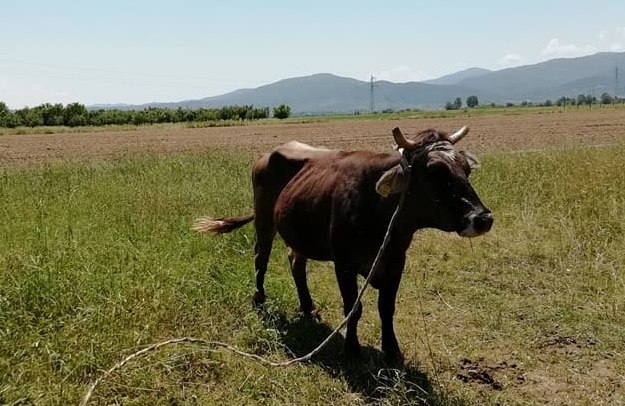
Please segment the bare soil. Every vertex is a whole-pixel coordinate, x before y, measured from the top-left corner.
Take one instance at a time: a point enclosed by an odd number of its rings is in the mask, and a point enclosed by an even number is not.
[[[459,362],[460,371],[456,376],[457,379],[465,383],[475,383],[488,386],[494,390],[503,390],[502,384],[496,379],[497,375],[503,374],[508,375],[512,370],[512,374],[516,376],[516,382],[519,384],[524,383],[525,379],[523,372],[519,370],[516,364],[509,364],[505,361],[492,365],[486,364],[483,359],[475,361],[465,358]]]
[[[320,123],[292,124],[287,123],[250,125],[234,127],[188,128],[178,125],[162,127],[141,127],[131,131],[101,131],[67,134],[33,134],[0,136],[0,166],[6,167],[58,161],[85,161],[109,159],[130,154],[200,153],[216,149],[231,150],[259,154],[287,141],[296,140],[318,146],[346,149],[388,150],[393,143],[391,135],[392,128],[399,126],[407,135],[429,127],[447,131],[454,131],[464,125],[471,126],[471,134],[462,142],[463,148],[479,152],[516,151],[562,147],[621,144],[625,142],[625,109],[598,108],[591,110],[582,109],[560,112],[494,116],[418,119],[339,120]]]

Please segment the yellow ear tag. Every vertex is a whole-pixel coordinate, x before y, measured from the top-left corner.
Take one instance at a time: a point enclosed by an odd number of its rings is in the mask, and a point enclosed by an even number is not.
[[[377,193],[386,198],[391,194],[392,189],[393,175],[387,172],[380,178],[376,184],[376,189]]]

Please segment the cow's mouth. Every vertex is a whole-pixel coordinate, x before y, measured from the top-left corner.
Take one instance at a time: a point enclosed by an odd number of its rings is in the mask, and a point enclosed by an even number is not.
[[[478,213],[472,213],[465,217],[462,228],[457,233],[463,237],[475,237],[484,234],[490,230],[492,226],[494,219],[492,213],[488,210]]]

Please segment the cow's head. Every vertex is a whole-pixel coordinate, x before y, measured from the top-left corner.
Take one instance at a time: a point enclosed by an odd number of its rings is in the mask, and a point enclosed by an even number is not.
[[[389,170],[381,177],[376,186],[379,193],[383,195],[399,193],[406,189],[407,196],[406,205],[417,205],[412,209],[406,206],[405,210],[412,212],[420,227],[432,227],[447,231],[455,231],[460,235],[466,237],[478,236],[489,231],[493,222],[492,213],[483,205],[469,181],[470,171],[479,166],[477,159],[469,153],[455,150],[454,145],[468,133],[468,127],[464,127],[452,135],[432,130],[422,131],[412,139],[406,138],[398,127],[394,129],[393,133],[401,158],[401,164]]]

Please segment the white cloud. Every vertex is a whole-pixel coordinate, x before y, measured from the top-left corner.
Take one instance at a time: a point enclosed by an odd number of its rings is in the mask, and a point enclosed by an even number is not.
[[[623,40],[625,37],[625,27],[617,27],[610,30],[602,30],[599,34],[599,44],[597,47],[597,51],[620,52],[625,52],[625,43]]]
[[[586,55],[594,53],[597,49],[593,45],[578,46],[574,44],[569,44],[561,43],[559,39],[555,38],[550,40],[542,52],[544,56],[552,58],[569,57],[574,57]]]
[[[506,67],[509,67],[521,65],[524,61],[522,57],[516,54],[508,54],[506,55],[500,59],[499,64]]]
[[[612,43],[608,48],[610,52],[624,52],[625,50],[625,45],[622,43]]]
[[[414,70],[407,66],[403,65],[388,70],[384,70],[372,75],[378,80],[383,80],[400,83],[408,82],[413,81],[420,81],[425,79],[425,72],[418,70]]]
[[[625,27],[617,27],[610,30],[604,30],[600,31],[598,38],[604,44],[608,43],[621,42],[624,37],[625,39]]]

